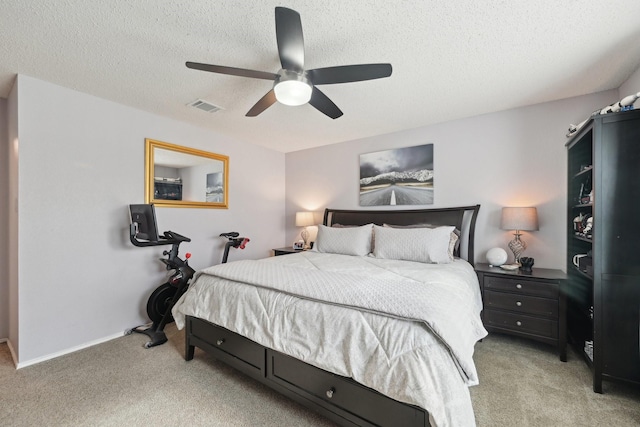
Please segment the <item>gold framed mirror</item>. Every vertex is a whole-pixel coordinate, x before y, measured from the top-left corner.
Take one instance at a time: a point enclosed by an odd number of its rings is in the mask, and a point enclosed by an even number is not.
[[[172,144],[146,138],[145,143],[145,203],[150,203],[158,207],[182,207],[215,208],[228,209],[228,176],[229,158],[226,156]]]

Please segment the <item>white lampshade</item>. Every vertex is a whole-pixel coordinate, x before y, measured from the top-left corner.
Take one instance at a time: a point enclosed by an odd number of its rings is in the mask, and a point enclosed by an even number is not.
[[[314,216],[313,212],[297,212],[296,215],[295,225],[299,227],[305,227],[314,225],[315,221],[314,220]]]
[[[280,103],[291,106],[298,106],[307,103],[311,99],[312,91],[311,85],[303,81],[297,80],[285,80],[287,81],[282,81],[276,84],[274,88],[275,96]]]
[[[536,207],[502,207],[501,225],[500,229],[507,230],[535,231],[539,229],[537,211]]]

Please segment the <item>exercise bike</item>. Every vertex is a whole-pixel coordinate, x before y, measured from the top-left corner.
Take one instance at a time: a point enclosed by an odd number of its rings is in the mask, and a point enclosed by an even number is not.
[[[130,205],[131,220],[130,229],[130,240],[132,244],[139,247],[171,245],[171,249],[162,253],[167,258],[159,258],[165,265],[167,270],[174,270],[166,282],[154,290],[147,303],[147,314],[152,322],[151,326],[143,325],[135,327],[125,332],[126,335],[133,333],[139,333],[147,335],[150,339],[144,346],[148,348],[163,344],[168,340],[164,331],[164,327],[173,321],[171,310],[180,297],[186,292],[189,282],[196,271],[187,264],[191,254],[186,252],[184,261],[178,256],[180,243],[185,242],[190,242],[191,239],[171,231],[165,231],[162,236],[158,236],[154,209],[153,205]]]
[[[174,321],[171,311],[174,305],[186,291],[195,272],[187,263],[192,254],[186,252],[184,261],[178,256],[180,243],[192,241],[191,239],[171,231],[165,231],[162,236],[158,235],[157,230],[154,205],[150,204],[144,205],[130,205],[131,222],[130,227],[130,240],[133,245],[140,247],[166,245],[172,244],[171,250],[162,252],[168,258],[159,258],[165,265],[167,270],[174,270],[167,281],[154,290],[147,303],[147,314],[152,322],[151,326],[141,325],[126,331],[125,334],[138,333],[147,335],[151,340],[144,345],[145,349],[163,344],[168,340],[164,331],[164,327]],[[228,240],[225,246],[222,263],[227,263],[230,247],[244,249],[250,238],[240,237],[236,231],[219,234]]]

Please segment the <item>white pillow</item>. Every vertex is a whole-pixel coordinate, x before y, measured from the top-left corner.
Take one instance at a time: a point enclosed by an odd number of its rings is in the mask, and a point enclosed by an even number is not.
[[[454,258],[454,254],[459,250],[460,244],[460,231],[456,227],[451,234],[448,251],[449,255],[452,261]],[[434,225],[426,223],[425,224],[403,225],[393,225],[385,223],[383,225],[384,227],[399,228],[432,228],[430,229],[441,227],[441,226]]]
[[[376,258],[402,260],[414,261],[428,263],[449,263],[453,261],[449,251],[451,235],[455,227],[451,226],[445,226],[434,228],[398,228],[382,227],[375,225],[374,230],[375,242],[376,242],[373,254]]]
[[[313,250],[319,252],[341,254],[347,255],[364,256],[368,255],[371,251],[372,224],[368,224],[362,226],[341,228],[329,227],[322,225],[318,225],[318,232],[315,244]]]

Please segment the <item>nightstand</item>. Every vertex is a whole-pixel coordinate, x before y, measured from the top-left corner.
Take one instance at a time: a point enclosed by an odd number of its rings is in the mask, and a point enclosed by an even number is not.
[[[520,270],[510,271],[480,263],[474,266],[479,279],[483,302],[482,320],[487,331],[515,335],[555,345],[561,361],[566,362],[566,297],[563,284],[566,279],[566,274],[560,270],[536,268],[529,274],[522,273]]]
[[[303,250],[294,249],[293,247],[283,247],[281,248],[273,249],[274,255],[274,256],[278,256],[290,254],[295,253],[302,252]]]

